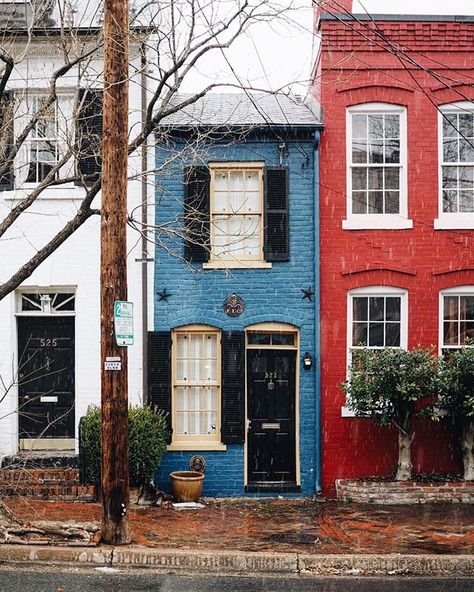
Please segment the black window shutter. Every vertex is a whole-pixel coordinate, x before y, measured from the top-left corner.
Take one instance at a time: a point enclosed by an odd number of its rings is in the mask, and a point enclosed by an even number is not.
[[[76,134],[76,145],[78,157],[78,174],[88,177],[87,182],[88,185],[96,181],[101,172],[102,164],[101,149],[102,143],[103,121],[102,115],[103,109],[103,91],[95,89],[80,89],[78,98],[79,102],[79,110],[77,119]],[[76,185],[82,185],[81,180],[77,180]]]
[[[208,168],[203,166],[197,167],[186,167],[184,170],[185,192],[184,215],[185,236],[184,249],[184,256],[187,261],[192,262],[203,262],[209,260],[210,226],[210,172]]]
[[[285,168],[267,168],[265,172],[266,183],[265,184],[265,230],[264,251],[265,261],[287,261],[289,258],[289,217],[288,194],[288,170]]]
[[[222,442],[226,444],[239,444],[244,442],[245,436],[244,430],[245,410],[244,398],[245,388],[245,334],[241,331],[222,332],[222,423],[221,432]]]
[[[164,331],[156,331],[148,333],[148,366],[149,372],[148,391],[148,403],[156,406],[167,414],[166,418],[169,434],[168,443],[171,443],[172,426],[171,423],[171,333]]]
[[[14,140],[14,122],[13,93],[10,91],[5,91],[0,99],[0,165],[4,163],[12,148]],[[14,188],[14,175],[13,162],[8,169],[0,178],[0,191],[11,190]]]

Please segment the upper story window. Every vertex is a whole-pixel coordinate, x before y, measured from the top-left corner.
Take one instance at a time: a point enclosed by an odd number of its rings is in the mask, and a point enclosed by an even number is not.
[[[29,128],[29,132],[23,141],[9,170],[4,173],[0,179],[0,191],[9,191],[22,188],[28,189],[48,179],[52,182],[61,180],[59,187],[66,183],[87,184],[96,179],[101,169],[102,110],[102,91],[80,89],[79,93],[63,90],[58,92],[56,100],[49,105],[49,94],[45,91],[32,91],[18,90],[5,92],[0,102],[0,156],[3,163],[18,140]]]
[[[369,103],[352,107],[347,110],[347,219],[343,221],[343,228],[351,229],[374,228],[412,228],[412,222],[407,219],[407,181],[406,108],[379,103]]]
[[[474,286],[462,286],[443,291],[440,296],[440,348],[442,353],[445,354],[454,349],[455,350],[467,345],[472,346],[474,343]]]
[[[440,144],[439,149],[440,159],[440,194],[439,217],[435,222],[435,228],[474,228],[474,103],[462,102],[444,106],[440,109],[439,118],[439,126]]]
[[[288,173],[286,168],[268,168],[261,162],[220,162],[211,164],[207,167],[190,167],[185,170],[185,258],[192,262],[204,262],[204,268],[240,268],[271,267],[271,262],[289,260],[288,198]]]

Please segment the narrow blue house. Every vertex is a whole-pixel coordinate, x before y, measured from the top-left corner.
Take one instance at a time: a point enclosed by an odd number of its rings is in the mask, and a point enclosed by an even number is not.
[[[156,475],[157,487],[168,490],[170,471],[189,469],[190,459],[197,454],[205,460],[204,496],[277,495],[312,495],[320,489],[318,200],[318,148],[321,126],[318,105],[283,95],[251,94],[211,94],[169,117],[157,133],[155,290],[154,295],[154,331],[149,334],[149,400],[167,412],[171,435],[168,450]],[[187,95],[177,95],[176,102],[187,100]]]

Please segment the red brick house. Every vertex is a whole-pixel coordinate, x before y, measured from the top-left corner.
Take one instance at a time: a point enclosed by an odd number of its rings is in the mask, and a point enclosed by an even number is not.
[[[474,17],[435,16],[351,15],[351,0],[325,2],[326,14],[317,9],[315,23],[323,41],[315,64],[313,92],[323,106],[325,128],[320,145],[320,226],[322,465],[324,494],[333,495],[335,479],[390,474],[396,465],[396,431],[375,428],[369,420],[354,418],[345,405],[345,396],[341,390],[353,347],[397,347],[434,346],[437,351],[458,347],[469,337],[474,338],[474,40]],[[415,473],[452,472],[460,469],[459,454],[445,425],[419,421],[416,428],[412,457]]]

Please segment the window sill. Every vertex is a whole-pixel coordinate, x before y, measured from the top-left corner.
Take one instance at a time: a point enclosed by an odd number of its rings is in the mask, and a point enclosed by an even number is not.
[[[203,269],[268,269],[272,268],[272,263],[264,261],[249,261],[245,262],[223,261],[213,261],[209,262],[203,263]]]
[[[167,447],[168,451],[227,451],[227,446],[219,442],[187,441],[189,442],[174,442]]]
[[[382,215],[363,215],[351,217],[342,221],[342,228],[345,230],[384,229],[390,230],[409,229],[413,229],[413,221],[398,215]]]
[[[434,220],[434,230],[444,230],[442,229],[450,230],[457,229],[461,230],[464,229],[468,230],[470,229],[474,229],[474,214],[469,213],[463,214],[445,214]]]
[[[355,413],[351,409],[346,406],[342,406],[341,409],[341,417],[346,418],[354,418],[356,417]]]

